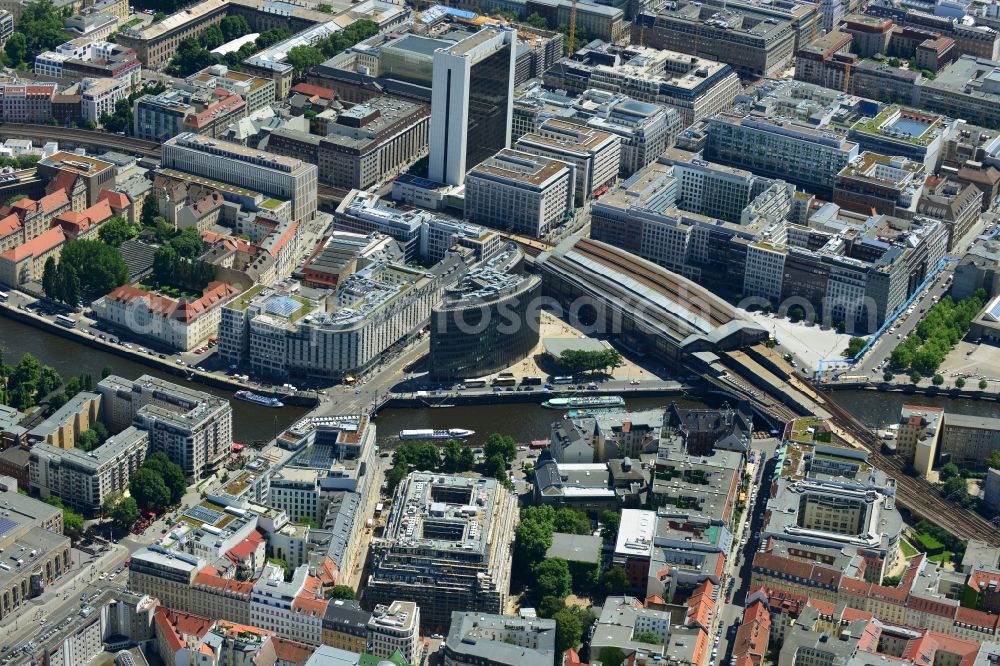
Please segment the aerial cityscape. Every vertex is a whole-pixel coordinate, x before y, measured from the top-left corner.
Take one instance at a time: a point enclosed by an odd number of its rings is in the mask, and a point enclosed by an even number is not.
[[[1000,666],[1000,0],[0,0],[0,665],[63,666]]]

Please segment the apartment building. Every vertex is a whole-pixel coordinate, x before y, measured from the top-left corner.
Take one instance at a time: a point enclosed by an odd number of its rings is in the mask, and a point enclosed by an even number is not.
[[[563,162],[573,166],[575,180],[574,199],[577,206],[581,206],[593,196],[601,194],[617,180],[621,159],[621,142],[618,136],[605,132],[555,119],[550,119],[542,123],[537,132],[521,136],[516,143],[517,150]]]
[[[173,462],[179,464],[188,478],[198,478],[204,470],[214,467],[230,453],[232,442],[232,409],[228,402],[213,395],[146,375],[132,381],[111,374],[99,383],[97,389],[101,396],[104,419],[112,430],[120,430],[132,424],[149,431],[151,452],[163,451]]]
[[[898,156],[889,156],[864,150],[837,174],[832,201],[843,209],[865,214],[875,213],[904,218],[912,216],[922,193],[926,174],[923,164]]]
[[[376,605],[367,624],[369,653],[382,658],[390,657],[398,651],[408,663],[415,663],[420,660],[423,647],[420,630],[420,607],[412,601],[394,601],[388,605],[381,604]]]
[[[917,213],[941,220],[947,226],[948,236],[948,251],[957,250],[960,242],[964,240],[979,221],[983,197],[982,191],[969,182],[963,183],[951,178],[939,177],[931,177],[927,181],[917,204]]]
[[[330,600],[323,622],[322,644],[347,651],[358,653],[365,653],[368,648],[368,623],[372,614],[367,611],[362,610],[358,602],[345,600]]]
[[[268,146],[274,153],[299,157],[314,152],[321,182],[343,189],[366,189],[383,182],[396,175],[427,151],[430,111],[427,105],[387,96],[378,96],[343,111],[327,110],[319,113],[318,120],[325,123],[325,136],[319,136],[301,131],[282,128],[271,133]]]
[[[274,81],[277,99],[286,99],[293,82],[294,67],[287,62],[287,54],[291,49],[301,46],[311,46],[320,40],[324,39],[341,30],[342,26],[328,14],[323,22],[311,23],[289,38],[254,54],[244,60],[240,68],[257,76],[269,78]],[[279,27],[286,27],[286,23],[282,22]]]
[[[540,151],[533,153],[520,150],[503,149],[469,171],[466,177],[465,204],[465,217],[475,224],[533,237],[542,237],[572,216],[576,183],[576,165],[540,155]]]
[[[249,116],[270,105],[276,98],[274,81],[269,78],[260,77],[240,71],[233,70],[222,64],[214,64],[184,79],[187,84],[203,89],[210,90],[221,88],[243,98],[246,103],[245,114]]]
[[[924,79],[915,86],[913,100],[914,106],[957,118],[962,118],[971,123],[989,128],[1000,128],[1000,61],[964,55],[942,71],[933,79]]]
[[[78,154],[67,151],[59,151],[38,161],[36,167],[40,176],[54,179],[61,178],[71,180],[75,179],[80,181],[84,184],[86,191],[86,206],[93,206],[99,202],[101,191],[114,188],[115,166],[109,162],[92,157]],[[74,209],[76,211],[76,201],[73,201]]]
[[[695,56],[713,59],[729,64],[743,77],[775,76],[791,63],[798,40],[790,18],[761,10],[749,3],[721,8],[683,0],[662,7],[655,12],[641,12],[632,23],[632,42],[638,42],[642,33],[642,44],[655,48],[688,53]]]
[[[399,486],[383,537],[373,543],[375,565],[367,589],[371,603],[387,605],[397,600],[418,603],[421,607],[420,623],[422,631],[449,626],[453,611],[502,612],[509,592],[510,572],[510,551],[516,519],[516,499],[493,479],[456,477],[414,472]]]
[[[961,467],[981,468],[992,453],[1000,449],[1000,419],[948,413],[944,416],[939,445],[941,457],[947,456],[948,462],[953,462]]]
[[[180,351],[189,351],[203,344],[217,335],[222,307],[240,293],[238,288],[220,281],[213,281],[206,286],[201,297],[197,299],[176,299],[151,292],[129,285],[122,285],[97,301],[93,306],[95,316],[100,320],[116,328],[160,342],[172,349]]]
[[[60,498],[65,505],[80,511],[87,516],[95,516],[101,512],[102,504],[109,494],[127,492],[131,476],[144,462],[149,445],[149,435],[144,431],[131,426],[121,432],[113,435],[94,451],[87,452],[74,448],[62,449],[46,443],[35,444],[31,449],[29,461],[30,489],[44,499],[50,496]]]
[[[476,261],[482,261],[499,251],[505,243],[499,233],[483,226],[437,216],[427,211],[417,209],[407,210],[398,209],[382,200],[375,194],[353,190],[344,198],[335,213],[334,224],[337,228],[361,234],[379,233],[390,237],[400,244],[404,260],[409,261],[418,258],[430,264],[438,263],[454,246],[473,250]]]
[[[546,72],[543,79],[547,87],[581,93],[590,88],[626,95],[638,101],[654,103],[675,109],[681,116],[681,126],[686,127],[701,119],[729,108],[742,89],[736,72],[728,64],[675,51],[659,50],[642,46],[621,47],[598,43],[589,45],[576,53],[572,59],[564,58]]]
[[[299,287],[254,288],[224,307],[219,332],[219,352],[229,362],[251,368],[254,372],[276,377],[305,376],[340,378],[369,373],[386,351],[403,342],[423,325],[444,286],[438,276],[456,264],[457,259],[434,266],[435,275],[385,261],[376,262],[352,274],[338,286],[335,296],[328,297],[325,309],[318,300],[307,299],[294,293]]]
[[[444,663],[449,666],[547,666],[552,663],[555,652],[555,620],[535,618],[529,619],[496,614],[464,613],[456,610],[452,615],[448,633],[443,644]]]
[[[298,159],[277,155],[226,141],[199,136],[191,132],[183,132],[163,143],[162,168],[169,168],[221,181],[239,187],[255,190],[292,202],[294,221],[310,220],[316,212],[318,167]]]
[[[122,29],[117,36],[117,43],[133,49],[143,64],[152,69],[160,69],[174,56],[181,41],[187,38],[196,37],[206,28],[219,23],[227,15],[229,0],[203,0],[197,4],[174,13],[160,21],[141,28],[131,27]]]
[[[925,477],[930,472],[937,457],[943,425],[944,408],[904,405],[901,410],[896,438],[896,454],[908,465]]]
[[[154,95],[150,94],[143,95],[133,103],[134,125],[135,136],[142,139],[161,142],[187,131],[214,138],[219,137],[233,123],[246,116],[248,112],[247,102],[238,94],[232,93],[220,86],[211,88],[199,88],[188,90],[174,88]]]
[[[91,36],[87,36],[68,41],[58,46],[52,51],[46,51],[36,55],[34,63],[34,73],[39,76],[70,79],[109,78],[120,82],[128,94],[138,88],[142,81],[142,63],[133,49]]]
[[[34,83],[28,84],[4,83],[0,86],[0,112],[5,122],[45,124],[53,114],[52,109],[52,98],[56,93],[56,85],[52,83]]]
[[[127,98],[129,91],[128,85],[120,79],[108,78],[84,78],[80,85],[81,104],[80,111],[83,120],[98,123],[104,114],[112,114],[118,102]]]

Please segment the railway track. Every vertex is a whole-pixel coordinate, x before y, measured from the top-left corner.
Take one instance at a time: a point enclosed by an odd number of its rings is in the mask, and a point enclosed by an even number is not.
[[[832,400],[826,399],[822,405],[834,415],[836,424],[868,452],[870,462],[894,478],[897,485],[897,495],[901,504],[909,508],[911,512],[939,525],[964,539],[974,538],[982,540],[993,546],[1000,546],[1000,531],[989,521],[975,513],[941,497],[937,488],[922,478],[911,476],[898,458],[885,455],[881,451],[881,441],[842,407]]]
[[[0,137],[28,139],[36,142],[52,141],[75,146],[83,146],[94,149],[111,149],[152,158],[159,159],[161,154],[160,143],[105,132],[34,124],[4,122],[0,124]]]

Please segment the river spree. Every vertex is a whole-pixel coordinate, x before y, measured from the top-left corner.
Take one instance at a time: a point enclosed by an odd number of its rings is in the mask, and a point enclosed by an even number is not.
[[[507,434],[524,443],[548,437],[551,423],[562,417],[563,412],[545,409],[538,404],[459,406],[448,408],[398,408],[381,410],[376,419],[379,445],[391,447],[398,442],[398,432],[403,429],[428,429],[468,428],[477,432],[468,442],[478,447],[493,432]],[[182,378],[132,360],[89,347],[0,315],[0,343],[6,363],[15,363],[25,353],[31,353],[43,363],[53,366],[63,377],[89,372],[98,381],[103,367],[110,365],[116,373],[129,379],[147,373],[175,382],[184,382]],[[871,391],[837,391],[833,397],[870,427],[883,427],[897,420],[902,404],[942,406],[948,411],[973,415],[995,415],[999,406],[994,402],[900,393],[879,393]],[[232,399],[234,436],[237,441],[267,440],[305,414],[308,410],[297,406],[272,410]],[[705,406],[705,402],[688,397],[633,398],[627,401],[626,408],[634,411],[664,406],[673,401],[685,407]],[[232,392],[192,383],[202,390],[231,399]],[[711,401],[710,406],[719,406],[719,401]]]
[[[116,374],[132,380],[143,374],[150,374],[176,383],[186,383],[183,378],[131,360],[127,358],[89,347],[0,315],[0,347],[4,355],[4,363],[15,364],[26,353],[33,354],[43,365],[51,365],[65,378],[84,373],[92,374],[95,382],[100,380],[102,368],[110,365]],[[231,392],[191,382],[192,387],[230,399],[234,410],[233,435],[237,441],[267,440],[309,411],[303,407],[266,408],[233,399]]]

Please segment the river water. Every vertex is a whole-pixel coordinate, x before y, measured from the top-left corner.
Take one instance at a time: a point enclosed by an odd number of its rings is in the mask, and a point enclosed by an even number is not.
[[[396,444],[399,430],[424,428],[443,429],[455,427],[475,430],[477,434],[468,441],[475,446],[482,444],[491,433],[497,432],[510,435],[520,443],[548,437],[551,423],[562,416],[562,412],[545,409],[537,404],[516,404],[501,406],[458,406],[450,408],[386,409],[379,412],[375,422],[378,427],[378,441],[382,446]],[[43,363],[52,366],[64,377],[89,372],[97,382],[104,366],[110,365],[115,373],[130,379],[148,373],[174,382],[183,381],[179,377],[116,355],[86,346],[0,315],[0,342],[5,362],[14,364],[25,353],[31,353]],[[973,415],[995,415],[998,409],[996,402],[865,391],[840,391],[835,394],[836,399],[870,427],[883,427],[896,420],[903,404],[942,406],[948,411]],[[234,438],[238,441],[267,440],[305,414],[308,409],[300,407],[270,409],[234,400]],[[705,406],[705,402],[685,397],[636,398],[627,402],[627,409],[638,410],[665,406],[672,401],[687,407]],[[231,392],[198,384],[199,389],[231,399]]]
[[[115,373],[131,380],[143,374],[150,374],[177,383],[185,383],[182,377],[161,371],[157,368],[87,346],[0,315],[0,347],[3,351],[4,363],[15,364],[26,353],[32,354],[44,365],[51,365],[65,378],[84,373],[92,374],[95,382],[100,380],[102,368],[110,365]],[[302,407],[266,408],[236,400],[231,400],[234,411],[233,424],[234,439],[243,442],[269,439],[309,411]],[[198,389],[226,398],[232,399],[232,392],[191,382]]]

